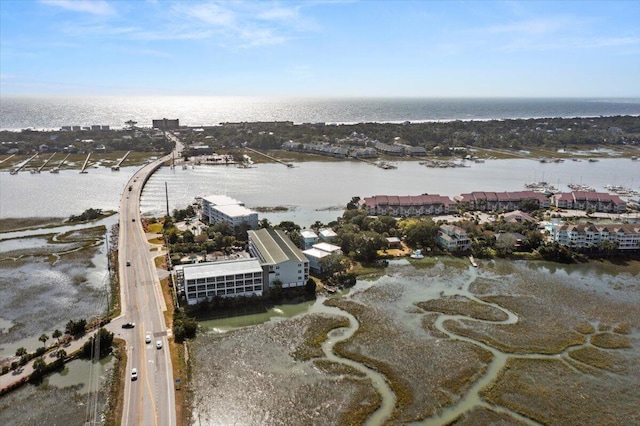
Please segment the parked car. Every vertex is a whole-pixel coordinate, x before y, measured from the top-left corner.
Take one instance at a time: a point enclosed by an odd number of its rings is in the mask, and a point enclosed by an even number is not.
[[[131,322],[127,322],[122,325],[122,328],[129,329],[133,328],[135,327],[135,323]]]
[[[138,372],[136,368],[132,368],[131,373],[131,380],[133,381],[137,380],[138,376]]]

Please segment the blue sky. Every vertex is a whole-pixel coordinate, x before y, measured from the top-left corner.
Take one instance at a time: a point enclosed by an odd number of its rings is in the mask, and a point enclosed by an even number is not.
[[[0,95],[183,95],[401,97],[640,97],[640,1],[521,1],[496,2],[376,1],[170,1],[0,0]]]

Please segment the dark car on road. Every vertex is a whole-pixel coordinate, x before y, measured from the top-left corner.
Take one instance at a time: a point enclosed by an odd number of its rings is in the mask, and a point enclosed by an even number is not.
[[[135,327],[135,323],[129,322],[122,324],[122,328],[129,329],[133,328]]]

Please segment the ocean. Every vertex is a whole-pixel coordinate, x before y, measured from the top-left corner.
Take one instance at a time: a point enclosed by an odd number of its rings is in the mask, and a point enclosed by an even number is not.
[[[0,129],[15,131],[28,128],[39,130],[56,130],[64,126],[108,125],[112,128],[123,128],[126,121],[133,120],[143,127],[150,127],[152,119],[171,118],[180,120],[181,125],[194,126],[216,125],[225,122],[290,121],[297,123],[334,123],[475,120],[564,117],[585,117],[627,115],[640,115],[640,98],[619,98],[615,99],[593,98],[421,98],[269,98],[247,97],[178,96],[26,97],[10,97],[0,97]]]

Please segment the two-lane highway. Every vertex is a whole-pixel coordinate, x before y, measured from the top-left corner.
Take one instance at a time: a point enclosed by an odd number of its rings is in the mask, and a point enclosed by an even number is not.
[[[162,292],[154,261],[155,252],[151,252],[140,219],[139,202],[145,180],[161,163],[171,159],[169,155],[143,167],[131,178],[122,197],[120,208],[119,251],[119,274],[121,290],[122,322],[134,322],[136,327],[129,329],[124,329],[119,333],[126,342],[128,359],[122,418],[122,425],[162,425],[172,426],[176,424],[174,383],[168,341],[171,332],[167,327],[162,313],[167,309]],[[134,367],[137,371],[137,379],[133,380],[130,373]],[[181,145],[177,139],[171,135],[176,142],[176,149],[179,153]]]

